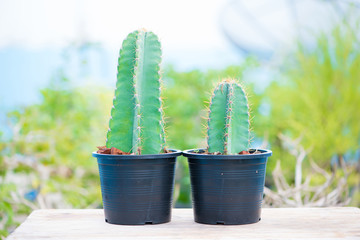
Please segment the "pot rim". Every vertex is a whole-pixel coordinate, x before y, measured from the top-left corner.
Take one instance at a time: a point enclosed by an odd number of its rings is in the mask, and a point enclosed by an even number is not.
[[[167,149],[172,152],[168,153],[154,154],[132,155],[117,155],[105,154],[101,154],[96,152],[92,152],[92,156],[98,158],[96,157],[100,157],[103,159],[119,159],[124,160],[143,159],[160,159],[176,157],[182,155],[182,151],[181,150],[171,149]]]
[[[244,159],[251,159],[268,157],[272,156],[272,152],[271,150],[255,148],[254,149],[250,149],[250,151],[254,151],[256,150],[262,152],[258,154],[234,155],[213,155],[197,153],[194,153],[194,151],[206,151],[204,150],[206,149],[203,148],[199,149],[195,149],[183,150],[182,155],[189,158],[198,159],[210,159],[225,160]]]

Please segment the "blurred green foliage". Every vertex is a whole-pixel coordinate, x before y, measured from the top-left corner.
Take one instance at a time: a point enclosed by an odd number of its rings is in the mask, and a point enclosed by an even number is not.
[[[293,181],[295,163],[294,158],[284,147],[284,142],[277,136],[281,133],[291,138],[302,137],[300,144],[311,150],[309,157],[330,171],[331,158],[341,156],[347,160],[359,161],[351,152],[359,149],[360,133],[358,103],[360,103],[360,58],[359,43],[356,33],[357,29],[340,26],[335,28],[331,35],[317,35],[317,44],[311,50],[299,44],[295,52],[285,59],[274,80],[263,92],[256,90],[264,88],[246,77],[249,71],[262,71],[263,66],[250,57],[241,66],[231,66],[221,70],[177,72],[171,65],[166,68],[163,77],[165,87],[163,92],[167,131],[167,147],[181,150],[206,147],[205,136],[206,110],[214,84],[222,78],[229,77],[241,79],[247,87],[251,104],[253,136],[268,143],[274,154],[269,161],[266,181],[268,186],[272,186],[271,172],[274,168],[276,160],[280,159],[287,178]],[[101,195],[96,160],[90,156],[96,146],[104,145],[114,90],[96,86],[74,87],[63,72],[59,70],[49,86],[41,91],[42,99],[40,103],[27,106],[8,115],[12,135],[10,140],[0,140],[0,236],[5,236],[33,209],[46,207],[53,208],[61,207],[86,208],[101,207]],[[190,184],[186,159],[179,157],[175,193],[178,206],[190,206]],[[353,199],[352,205],[360,206],[359,181],[359,173],[355,171],[347,179]],[[324,178],[320,176],[313,180],[315,184],[323,182]]]
[[[101,206],[101,199],[99,181],[96,162],[91,156],[91,152],[95,150],[95,146],[105,141],[105,132],[107,128],[108,114],[111,104],[110,91],[97,86],[91,86],[79,88],[72,87],[63,73],[59,72],[48,88],[41,90],[42,99],[41,103],[28,106],[20,110],[9,113],[8,118],[12,131],[11,141],[1,142],[0,164],[2,169],[0,179],[0,221],[4,221],[1,234],[5,236],[8,230],[12,230],[17,223],[16,217],[20,217],[22,213],[28,214],[32,209],[41,208],[55,208],[64,207],[85,208]]]
[[[275,158],[282,159],[289,159],[289,153],[283,150],[283,145],[278,136],[280,132],[294,139],[300,137],[302,146],[310,150],[309,157],[313,159],[322,167],[330,169],[332,159],[341,159],[350,154],[348,160],[356,161],[354,153],[359,150],[360,136],[360,113],[358,109],[360,101],[360,90],[359,86],[360,72],[360,63],[359,24],[351,28],[344,22],[332,30],[331,34],[318,34],[315,45],[310,48],[299,43],[295,52],[287,57],[281,67],[281,72],[277,79],[273,81],[261,98],[261,104],[266,104],[270,109],[269,114],[260,116],[256,130],[265,132],[268,137]],[[290,164],[288,171],[293,172]]]

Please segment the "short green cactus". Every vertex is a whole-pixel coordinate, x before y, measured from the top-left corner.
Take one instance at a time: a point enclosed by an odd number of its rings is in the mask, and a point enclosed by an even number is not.
[[[153,33],[142,30],[131,32],[123,42],[118,62],[118,67],[117,80],[114,100],[107,134],[106,147],[110,148],[114,147],[126,152],[137,154],[157,154],[162,152],[165,146],[165,136],[161,94],[160,64],[162,52],[160,43],[157,36]]]
[[[234,80],[230,79],[225,79],[217,85],[211,98],[209,112],[207,136],[208,152],[211,153],[219,152],[223,154],[237,154],[244,150],[248,150],[249,144],[249,137],[250,133],[249,128],[249,108],[246,94],[242,87]]]

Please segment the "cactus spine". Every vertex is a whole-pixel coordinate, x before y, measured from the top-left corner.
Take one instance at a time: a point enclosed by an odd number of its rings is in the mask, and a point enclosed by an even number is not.
[[[208,147],[207,151],[211,153],[218,152],[225,154],[236,154],[244,150],[247,150],[249,145],[249,110],[247,98],[244,90],[235,80],[229,79],[225,79],[217,85],[211,98],[209,112],[207,136]]]
[[[117,148],[123,151],[138,154],[158,154],[164,149],[165,145],[164,126],[161,94],[160,64],[161,60],[161,46],[157,37],[154,33],[143,30],[131,32],[123,42],[118,62],[118,68],[116,88],[107,135],[106,145],[108,148],[113,147]]]

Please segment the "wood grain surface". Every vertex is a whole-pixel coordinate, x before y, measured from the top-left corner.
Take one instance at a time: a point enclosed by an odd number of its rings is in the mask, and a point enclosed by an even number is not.
[[[199,224],[194,222],[192,209],[173,209],[172,220],[170,223],[156,225],[134,226],[127,226],[107,224],[104,220],[103,210],[99,209],[71,209],[37,210],[32,213],[23,224],[20,225],[8,238],[9,240],[20,239],[76,239],[80,240],[85,239],[202,239],[321,239],[341,239],[345,238],[352,239],[360,239],[360,209],[347,207],[340,208],[262,208],[262,220],[255,224],[231,226],[217,225],[209,225]]]

